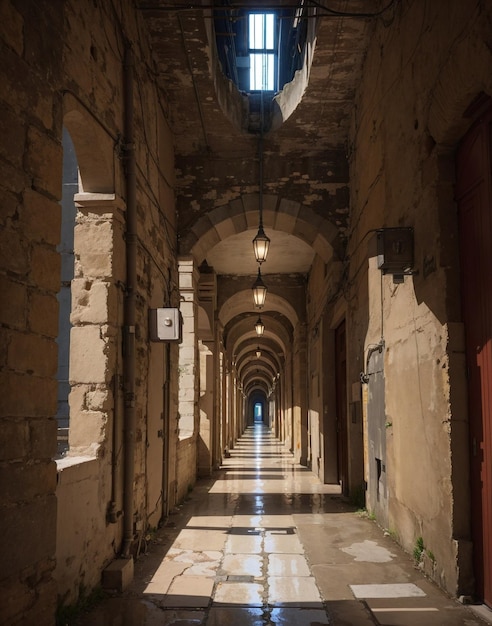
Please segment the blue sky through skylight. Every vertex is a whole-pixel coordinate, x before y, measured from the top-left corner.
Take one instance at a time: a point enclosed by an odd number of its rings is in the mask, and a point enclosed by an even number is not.
[[[275,15],[272,13],[253,13],[249,15],[249,37],[250,59],[250,89],[253,91],[259,90],[272,91],[275,89],[275,57],[274,53],[275,35],[274,29],[275,21]]]

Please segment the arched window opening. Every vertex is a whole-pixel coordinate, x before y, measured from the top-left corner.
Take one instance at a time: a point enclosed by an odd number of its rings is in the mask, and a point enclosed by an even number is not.
[[[68,132],[64,127],[62,140],[63,154],[61,216],[61,233],[60,242],[57,249],[61,258],[61,288],[57,295],[59,306],[58,335],[57,339],[58,347],[58,368],[57,372],[58,390],[57,418],[58,426],[58,444],[57,453],[58,457],[64,456],[68,450],[69,412],[68,398],[70,390],[69,378],[71,313],[71,287],[74,276],[74,232],[76,212],[74,196],[79,191],[78,176],[78,165],[74,145]]]

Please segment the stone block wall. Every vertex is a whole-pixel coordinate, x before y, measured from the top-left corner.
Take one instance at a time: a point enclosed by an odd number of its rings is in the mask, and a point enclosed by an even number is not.
[[[2,136],[0,156],[0,282],[2,293],[0,300],[0,537],[2,564],[0,576],[0,622],[11,625],[50,624],[56,608],[56,590],[52,576],[55,563],[56,519],[56,465],[52,459],[56,451],[56,384],[57,352],[56,341],[60,262],[56,249],[59,240],[62,149],[56,119],[59,98],[52,98],[58,84],[61,64],[54,59],[48,75],[43,67],[48,56],[61,57],[61,43],[58,34],[63,27],[62,13],[43,3],[33,3],[32,8],[7,1],[0,8],[1,31],[0,36],[1,62],[0,125]],[[43,64],[38,63],[37,55],[43,56]]]
[[[369,347],[384,339],[384,396],[387,486],[389,493],[388,525],[410,553],[418,537],[423,537],[425,545],[436,556],[432,574],[451,594],[465,593],[456,563],[470,557],[462,511],[469,510],[462,485],[453,476],[465,482],[468,471],[463,416],[466,411],[463,393],[451,395],[451,389],[462,389],[462,347],[456,351],[456,326],[460,321],[458,241],[456,235],[456,209],[453,198],[453,151],[473,120],[465,116],[466,108],[481,91],[492,93],[492,58],[489,52],[491,9],[484,3],[403,2],[398,4],[392,24],[377,22],[365,62],[353,117],[351,159],[353,233],[347,245],[351,261],[346,297],[348,304],[347,316],[351,339],[348,349],[348,378],[355,381]],[[416,274],[398,285],[376,268],[376,251],[369,246],[372,229],[399,226],[414,227]],[[462,461],[461,468],[452,467],[451,450],[456,451],[456,431],[461,439],[461,455],[456,453],[453,462]],[[367,290],[367,306],[358,306]]]
[[[176,471],[178,479],[176,490],[176,503],[182,502],[187,496],[195,484],[197,475],[197,451],[196,436],[179,440],[176,453],[177,470]]]
[[[57,565],[54,575],[57,587],[58,604],[67,605],[73,604],[78,600],[80,592],[87,594],[100,585],[101,568],[112,560],[113,554],[108,549],[108,536],[111,531],[116,546],[120,538],[117,534],[118,528],[114,525],[108,527],[106,515],[108,504],[107,496],[110,491],[111,469],[106,463],[103,467],[97,457],[78,457],[72,456],[58,461],[58,482],[56,491],[60,514],[55,524],[56,530],[56,551]]]
[[[80,586],[97,586],[102,569],[120,548],[122,525],[122,350],[123,303],[126,276],[124,239],[126,206],[124,143],[124,48],[131,41],[135,58],[135,136],[137,167],[137,231],[139,242],[137,258],[136,407],[134,518],[144,529],[153,504],[147,501],[146,463],[155,463],[146,447],[148,385],[164,386],[167,370],[161,358],[149,365],[148,310],[151,306],[177,306],[177,282],[172,140],[154,78],[150,49],[142,35],[141,17],[130,2],[116,9],[113,2],[63,2],[7,0],[0,5],[0,76],[3,87],[0,94],[0,289],[0,415],[2,434],[0,461],[0,525],[3,561],[0,576],[0,621],[9,625],[54,624],[57,601],[75,603]],[[61,282],[60,259],[56,246],[60,243],[63,147],[61,134],[65,125],[73,142],[80,172],[80,191],[75,240],[75,278],[72,284],[71,393],[70,453],[60,465],[57,488],[56,448],[58,297]],[[169,491],[175,480],[177,375],[169,373]],[[171,349],[171,371],[177,372],[177,348]],[[163,490],[162,478],[152,489],[155,501]],[[107,515],[113,497],[115,501],[114,521]]]

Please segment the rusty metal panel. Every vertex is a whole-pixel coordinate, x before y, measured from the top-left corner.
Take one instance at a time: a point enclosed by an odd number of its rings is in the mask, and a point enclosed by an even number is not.
[[[368,381],[367,415],[368,457],[368,491],[367,495],[369,508],[376,516],[380,524],[387,526],[388,516],[386,450],[385,386],[384,371],[384,353],[382,349],[373,351],[369,354],[367,367]]]

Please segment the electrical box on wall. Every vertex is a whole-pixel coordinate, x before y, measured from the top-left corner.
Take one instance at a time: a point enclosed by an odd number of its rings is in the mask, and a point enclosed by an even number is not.
[[[396,227],[394,228],[386,228],[377,230],[377,258],[378,268],[385,273],[402,275],[410,273],[413,267],[414,261],[414,238],[413,228],[409,227]]]
[[[160,308],[149,310],[149,328],[150,340],[155,342],[164,341],[181,341],[182,337],[182,318],[181,313],[178,308]]]

